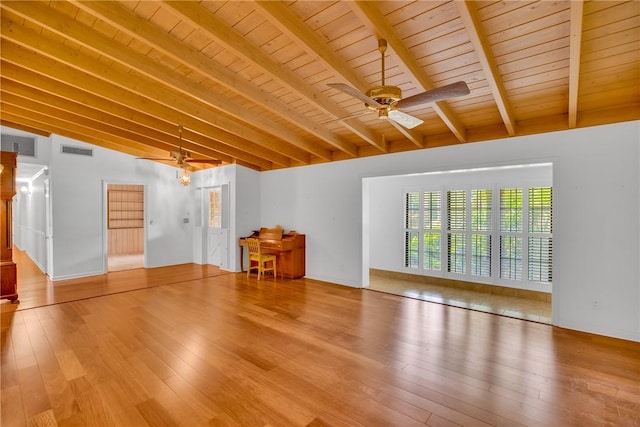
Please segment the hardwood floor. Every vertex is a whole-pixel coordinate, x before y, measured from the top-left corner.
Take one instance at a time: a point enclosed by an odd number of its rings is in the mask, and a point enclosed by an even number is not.
[[[378,274],[374,272],[370,274],[370,284],[368,289],[447,305],[526,320],[551,324],[552,307],[550,301],[542,301],[538,299],[506,295],[498,295],[487,292],[450,287],[426,282],[422,282]]]
[[[0,308],[2,312],[22,310],[46,305],[54,304],[144,288],[158,286],[225,274],[229,274],[212,265],[185,264],[168,267],[109,272],[108,274],[67,280],[51,281],[33,262],[26,253],[13,248],[13,258],[17,265],[19,304],[12,304],[6,300],[0,302]]]
[[[118,271],[129,270],[139,268],[144,268],[144,254],[140,253],[141,254],[129,254],[109,255],[107,263],[109,272]]]
[[[470,310],[310,280],[260,280],[236,274],[184,279],[181,266],[150,270],[148,287],[27,309],[2,312],[1,426],[396,426],[638,426],[640,422],[640,343],[612,339]],[[145,282],[134,270],[122,273],[117,282]]]

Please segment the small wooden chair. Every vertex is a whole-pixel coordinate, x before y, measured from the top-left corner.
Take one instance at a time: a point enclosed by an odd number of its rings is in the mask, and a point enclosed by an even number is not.
[[[259,238],[247,238],[246,242],[248,250],[248,261],[247,278],[249,278],[252,269],[258,269],[258,275],[257,279],[260,280],[262,274],[269,271],[273,272],[274,279],[277,278],[276,268],[277,258],[275,254],[263,254],[261,251]]]

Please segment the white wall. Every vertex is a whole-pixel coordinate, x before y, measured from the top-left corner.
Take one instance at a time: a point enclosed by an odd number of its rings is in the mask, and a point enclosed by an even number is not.
[[[233,196],[235,204],[232,208],[231,212],[231,221],[235,222],[235,235],[232,234],[233,241],[230,246],[231,250],[231,257],[234,259],[235,271],[239,271],[240,267],[238,238],[250,235],[253,230],[257,230],[261,226],[260,215],[261,210],[260,201],[261,186],[260,183],[260,173],[256,171],[240,166],[236,166],[236,181],[230,192]],[[247,261],[244,261],[244,267],[248,265]],[[244,257],[248,257],[245,252]]]
[[[285,228],[294,228],[307,235],[307,277],[353,286],[361,286],[363,282],[362,242],[363,238],[362,196],[363,178],[421,172],[548,162],[553,162],[554,210],[554,268],[553,323],[559,326],[640,341],[640,272],[638,268],[640,231],[640,148],[640,121],[619,124],[403,153],[266,172],[261,173],[261,224],[281,223]]]
[[[361,280],[362,245],[361,240],[362,233],[361,178],[367,175],[367,168],[376,167],[387,163],[381,158],[371,158],[364,162],[356,160],[265,172],[261,173],[260,214],[260,223],[264,226],[273,226],[279,224],[287,230],[293,229],[306,235],[306,277],[352,286],[360,286]]]
[[[129,184],[141,184],[145,186],[145,209],[146,267],[152,267],[193,262],[192,223],[184,224],[183,218],[190,216],[193,208],[194,188],[181,186],[176,179],[176,168],[145,160],[139,160],[124,154],[55,135],[51,135],[52,153],[49,171],[53,212],[53,280],[100,274],[106,271],[104,252],[106,240],[105,218],[106,214],[104,185],[108,183]],[[61,153],[61,144],[94,149],[92,157]]]

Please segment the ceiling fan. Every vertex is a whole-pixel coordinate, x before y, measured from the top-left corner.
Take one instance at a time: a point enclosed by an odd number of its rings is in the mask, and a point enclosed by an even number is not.
[[[385,85],[385,53],[387,49],[387,43],[386,39],[379,39],[378,48],[381,54],[381,86],[373,87],[364,94],[351,86],[341,83],[330,83],[329,86],[364,102],[366,108],[377,112],[379,119],[389,119],[409,129],[414,128],[424,122],[420,119],[398,110],[436,101],[470,94],[470,90],[465,82],[461,81],[420,93],[403,99],[400,87]]]
[[[158,161],[175,161],[179,167],[184,168],[188,167],[190,163],[196,163],[213,164],[218,165],[222,163],[222,161],[217,159],[198,159],[192,158],[190,153],[187,151],[182,149],[182,126],[179,124],[178,131],[179,129],[180,145],[178,151],[169,151],[169,158],[157,158],[139,157],[136,159],[142,159]]]

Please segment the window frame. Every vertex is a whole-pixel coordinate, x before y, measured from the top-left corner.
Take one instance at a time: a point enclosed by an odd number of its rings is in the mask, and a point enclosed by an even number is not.
[[[523,289],[538,290],[545,292],[551,292],[552,281],[547,282],[534,280],[530,280],[529,259],[529,238],[550,237],[551,252],[548,254],[551,261],[553,253],[553,230],[548,234],[529,231],[529,194],[530,188],[543,187],[551,187],[551,215],[553,219],[553,184],[538,180],[516,179],[509,182],[494,182],[490,185],[481,183],[470,185],[451,184],[446,186],[403,189],[405,196],[409,191],[419,194],[419,223],[416,229],[418,242],[417,266],[409,268],[404,265],[404,271],[409,273],[489,284],[501,285]],[[505,235],[500,228],[500,190],[507,188],[522,188],[522,203],[523,211],[521,220],[522,228],[521,232],[507,234],[521,239],[522,243],[521,249],[522,261],[518,280],[500,277],[501,236]],[[466,204],[466,219],[465,230],[460,232],[464,234],[466,250],[465,257],[465,273],[448,272],[449,252],[448,242],[450,233],[447,191],[465,190]],[[441,201],[440,254],[440,270],[424,269],[424,231],[431,231],[423,228],[424,202],[424,193],[439,192]],[[472,190],[491,190],[491,211],[490,230],[486,231],[473,230],[472,223]],[[490,276],[477,275],[473,274],[471,263],[472,251],[472,242],[474,234],[487,235],[490,240]],[[551,272],[552,279],[552,263],[548,267]]]

